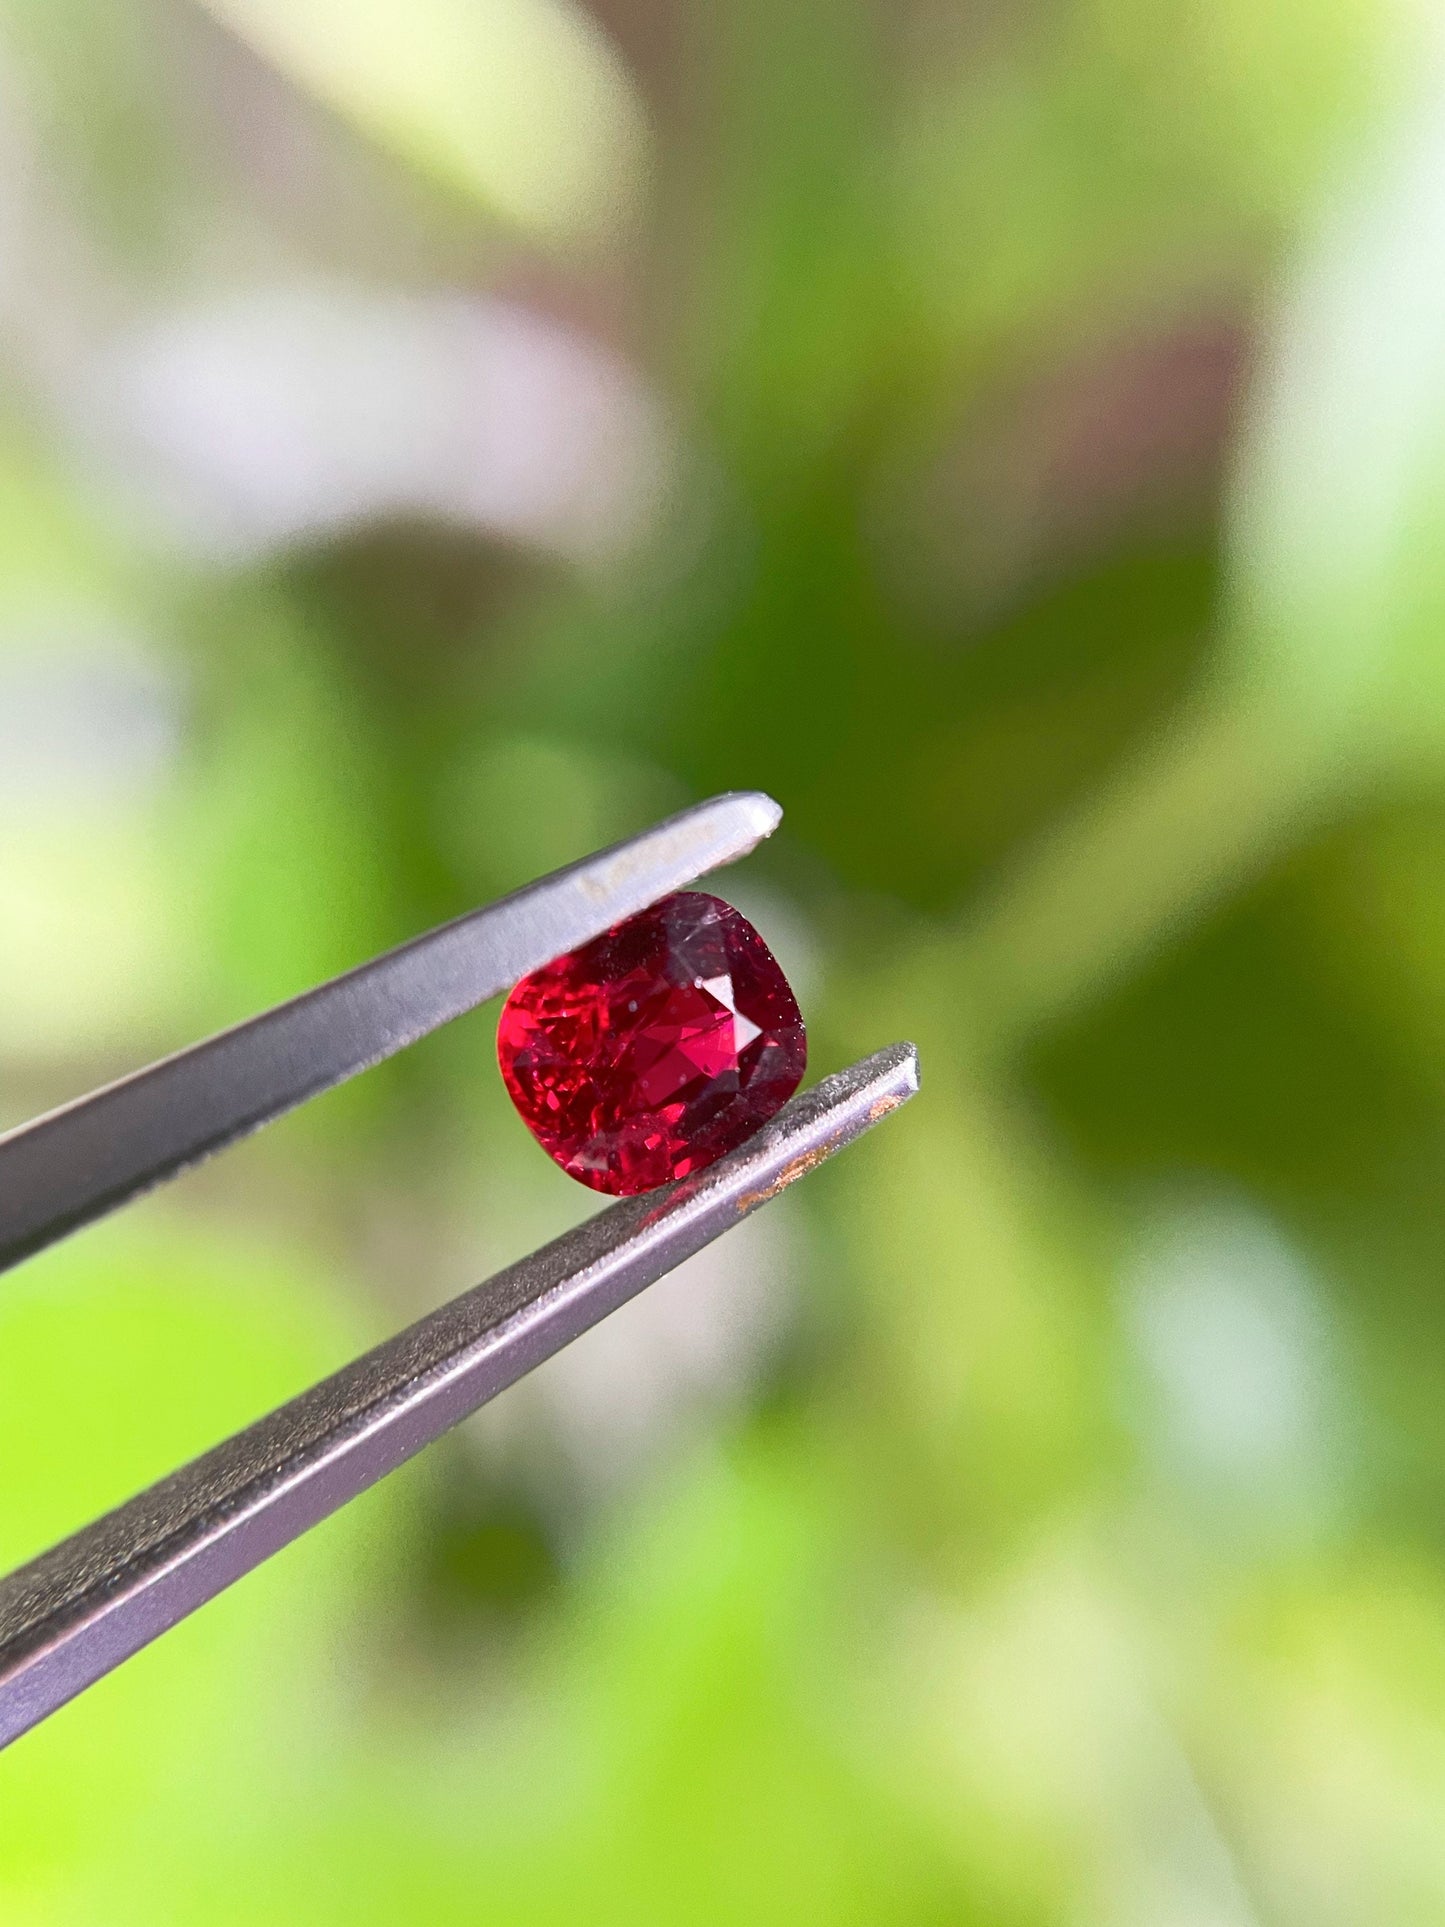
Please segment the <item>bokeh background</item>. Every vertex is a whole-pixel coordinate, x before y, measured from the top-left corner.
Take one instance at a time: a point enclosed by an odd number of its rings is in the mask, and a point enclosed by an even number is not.
[[[718,788],[765,786],[788,810],[776,842],[722,881],[795,976],[820,1073],[901,1035],[921,1044],[927,1088],[910,1110],[0,1758],[0,1920],[10,1927],[360,1927],[360,1923],[732,1927],[1433,1927],[1445,1912],[1445,23],[1427,0],[219,0],[5,0],[0,10],[0,1124],[9,1124]],[[5,1281],[0,1296],[0,1560],[13,1564],[593,1207],[532,1145],[504,1100],[485,1011]]]

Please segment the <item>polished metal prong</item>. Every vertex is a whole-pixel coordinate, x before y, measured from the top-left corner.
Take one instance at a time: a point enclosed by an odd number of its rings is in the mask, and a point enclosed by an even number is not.
[[[795,1097],[748,1142],[698,1176],[617,1204],[453,1301],[0,1581],[0,1745],[5,1745],[226,1587],[388,1473],[539,1363],[904,1103],[918,1089],[917,1057],[911,1044],[883,1050]]]
[[[579,946],[673,890],[746,855],[775,829],[783,813],[772,799],[757,791],[717,796],[405,944],[311,991],[0,1136],[0,1269],[6,1268],[468,1012],[543,964]]]

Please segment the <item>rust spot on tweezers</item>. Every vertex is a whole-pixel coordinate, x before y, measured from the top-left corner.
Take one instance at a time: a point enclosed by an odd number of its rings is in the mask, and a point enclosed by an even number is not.
[[[740,1196],[736,1203],[737,1215],[742,1216],[775,1197],[809,1171],[823,1163],[831,1155],[833,1147],[829,1145],[802,1152],[788,1162],[767,1184]],[[890,1109],[894,1106],[890,1103],[883,1108]],[[870,1119],[876,1113],[870,1111]]]

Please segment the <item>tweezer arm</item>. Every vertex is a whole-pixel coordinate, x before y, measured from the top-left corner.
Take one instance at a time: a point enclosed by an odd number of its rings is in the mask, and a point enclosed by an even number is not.
[[[512,1382],[903,1103],[917,1088],[917,1057],[911,1045],[895,1045],[795,1097],[761,1133],[699,1177],[620,1203],[422,1320],[0,1582],[0,1746],[12,1740],[176,1622],[386,1474]]]
[[[532,971],[704,873],[749,853],[780,821],[779,806],[760,793],[742,792],[716,797],[402,946],[307,993],[0,1137],[0,1271],[477,1006]]]

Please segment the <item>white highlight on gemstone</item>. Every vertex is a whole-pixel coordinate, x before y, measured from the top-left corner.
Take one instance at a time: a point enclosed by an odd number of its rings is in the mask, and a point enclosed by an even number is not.
[[[752,1041],[762,1034],[761,1028],[737,1009],[731,974],[725,974],[717,977],[698,980],[699,986],[733,1014],[735,1049],[739,1056]]]

